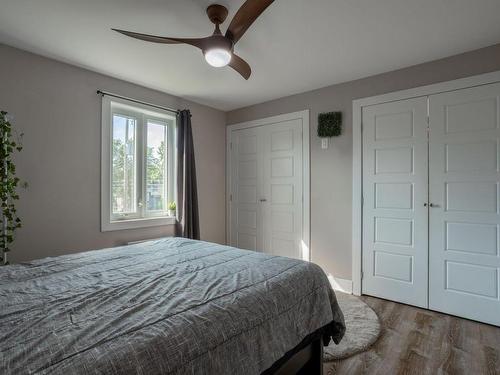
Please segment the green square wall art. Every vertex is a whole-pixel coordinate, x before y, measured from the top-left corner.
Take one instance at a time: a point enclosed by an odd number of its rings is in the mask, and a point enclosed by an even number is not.
[[[318,115],[318,137],[324,138],[335,137],[341,135],[342,113],[340,112],[330,112],[328,113],[322,113]]]

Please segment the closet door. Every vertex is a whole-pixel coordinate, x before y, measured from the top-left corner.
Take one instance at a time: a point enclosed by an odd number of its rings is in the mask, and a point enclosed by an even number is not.
[[[261,205],[260,203],[262,176],[258,174],[262,172],[262,147],[261,134],[258,128],[250,128],[232,132],[231,179],[231,193],[232,197],[230,217],[231,222],[230,245],[244,249],[261,251],[263,248],[263,229]]]
[[[262,251],[276,255],[302,259],[303,217],[303,157],[302,120],[297,119],[232,131],[231,138],[232,147],[231,154],[231,190],[232,200],[230,206],[230,245],[244,249]]]
[[[276,255],[302,259],[303,215],[303,163],[302,120],[297,119],[269,125],[261,127],[263,151],[263,177],[261,202],[262,206],[263,218],[264,252]]]
[[[430,210],[430,300],[430,308],[452,314],[493,324],[500,325],[499,274],[500,265],[499,250],[499,197],[500,89],[499,83],[430,96]]]
[[[363,267],[362,293],[427,308],[428,266],[428,213],[426,205],[428,196],[428,178],[427,97],[418,98],[365,107],[362,114],[363,134]]]

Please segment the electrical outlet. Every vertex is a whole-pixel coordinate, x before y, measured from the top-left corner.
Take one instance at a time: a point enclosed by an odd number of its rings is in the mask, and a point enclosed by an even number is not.
[[[321,148],[324,149],[328,149],[329,141],[328,143],[328,138],[322,138],[321,141]]]

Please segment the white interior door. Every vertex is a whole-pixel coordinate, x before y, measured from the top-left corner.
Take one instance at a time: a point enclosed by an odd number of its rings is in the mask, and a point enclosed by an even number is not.
[[[303,219],[303,136],[303,123],[299,118],[240,130],[232,130],[231,135],[232,150],[230,163],[231,167],[230,244],[240,248],[262,251],[277,255],[302,259]]]
[[[427,97],[423,97],[364,107],[362,113],[363,135],[363,218],[362,293],[423,307],[428,305],[427,289],[428,285],[428,214],[427,207],[428,189],[427,163],[428,159],[427,110]]]
[[[500,84],[493,84],[430,96],[430,204],[430,290],[429,300],[430,308],[464,317],[500,325],[499,271],[500,267],[499,238],[500,217],[499,213],[500,117]]]
[[[250,128],[232,132],[231,175],[231,192],[232,200],[230,208],[230,218],[231,222],[230,231],[230,245],[240,248],[251,250],[261,250],[263,247],[263,228],[261,206],[259,199],[261,195],[261,185],[262,177],[258,175],[262,172],[262,145],[261,136],[257,128]]]
[[[302,122],[298,119],[262,127],[263,160],[262,207],[263,218],[264,251],[276,255],[302,259],[301,245],[303,232],[303,174],[302,151]]]

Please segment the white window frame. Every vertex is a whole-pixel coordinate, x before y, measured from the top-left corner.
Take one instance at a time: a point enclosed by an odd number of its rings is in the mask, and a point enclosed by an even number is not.
[[[168,215],[168,203],[175,200],[175,175],[176,117],[169,112],[145,105],[114,97],[103,96],[102,101],[101,182],[101,232],[132,229],[175,224],[176,218]],[[113,215],[112,208],[112,193],[111,180],[112,168],[111,164],[112,158],[112,125],[114,113],[137,118],[136,126],[141,131],[136,131],[136,146],[139,150],[135,153],[141,157],[135,160],[138,164],[136,177],[138,190],[137,196],[138,214],[125,216]],[[145,209],[146,183],[145,169],[146,127],[148,120],[167,123],[167,179],[165,207],[164,211],[147,213]]]

